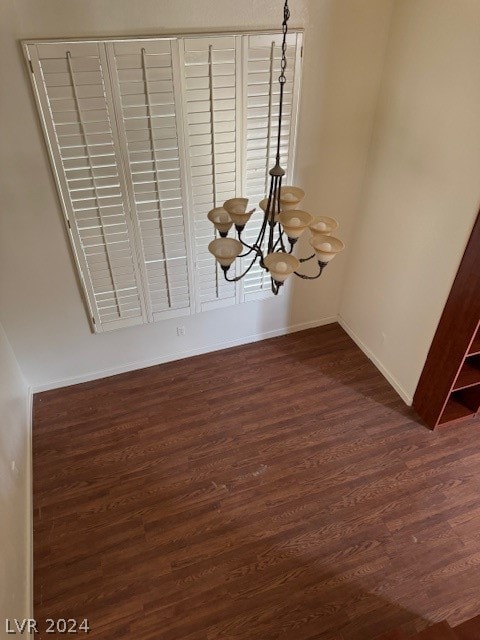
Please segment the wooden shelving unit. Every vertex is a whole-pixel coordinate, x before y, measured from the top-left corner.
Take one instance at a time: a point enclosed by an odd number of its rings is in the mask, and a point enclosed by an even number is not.
[[[414,397],[413,406],[430,428],[477,416],[480,414],[480,214],[477,219],[437,329]]]
[[[468,352],[469,355],[480,355],[480,330],[477,330],[476,336],[474,338]]]
[[[452,391],[456,391],[474,386],[480,384],[480,369],[467,357],[463,363],[453,387]]]
[[[451,389],[448,397],[437,423],[433,427],[466,418],[473,417],[479,413],[480,409],[480,357],[475,346],[473,349],[469,347],[461,365]]]
[[[465,418],[471,417],[475,414],[471,410],[462,403],[461,400],[451,395],[446,404],[442,414],[437,424],[444,424],[455,421]]]

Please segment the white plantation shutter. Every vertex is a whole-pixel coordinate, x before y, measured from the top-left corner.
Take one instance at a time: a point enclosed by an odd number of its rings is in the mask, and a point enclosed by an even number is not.
[[[239,169],[237,159],[237,124],[239,111],[237,61],[237,38],[233,36],[221,37],[196,37],[184,39],[181,56],[183,62],[185,130],[187,146],[187,165],[191,210],[194,224],[195,252],[195,262],[197,278],[197,310],[203,310],[236,303],[236,286],[225,281],[222,271],[208,250],[208,244],[216,237],[214,227],[207,219],[207,212],[216,206],[220,207],[226,199],[237,197],[239,189]],[[229,276],[235,275],[235,267],[231,267]]]
[[[281,34],[218,35],[77,41],[26,42],[24,46],[59,193],[94,330],[98,332],[224,306],[269,295],[270,279],[257,266],[238,285],[227,283],[207,246],[216,234],[206,215],[210,209],[233,197],[247,196],[253,208],[264,198],[268,183],[266,174],[274,163],[277,130]],[[287,170],[286,183],[292,183],[296,118],[299,93],[302,34],[294,31],[288,35],[288,61],[281,162]],[[246,242],[256,240],[262,213],[259,209],[244,231]]]
[[[243,146],[245,170],[243,192],[258,209],[245,229],[245,241],[250,244],[256,241],[263,219],[263,212],[257,205],[268,194],[269,178],[268,172],[275,164],[278,130],[279,100],[279,83],[282,35],[254,35],[244,36],[244,76],[243,85],[245,90],[244,105],[244,141]],[[302,46],[302,33],[292,33],[287,36],[287,65],[281,137],[281,153],[280,164],[287,172],[282,184],[292,184],[293,176],[294,145],[300,75],[300,66]],[[257,263],[242,281],[244,300],[253,299],[270,295],[271,291],[270,278]],[[248,258],[245,258],[244,269],[248,264]]]
[[[121,107],[118,118],[121,144],[128,170],[132,210],[135,214],[143,260],[147,306],[153,320],[170,315],[179,315],[190,312],[190,289],[186,234],[188,219],[184,210],[185,197],[181,169],[175,92],[181,89],[174,86],[172,50],[172,40],[118,42],[106,44],[112,73],[114,92]]]
[[[105,79],[107,67],[103,45],[88,42],[32,44],[28,48],[50,148],[67,219],[96,330],[137,324],[145,321],[145,311],[140,288],[140,277],[132,234],[132,227],[127,207],[128,200],[122,171],[118,162],[119,155],[108,83]]]

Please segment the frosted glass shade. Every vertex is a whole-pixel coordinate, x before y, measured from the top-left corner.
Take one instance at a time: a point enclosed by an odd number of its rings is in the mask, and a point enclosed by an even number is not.
[[[209,243],[208,250],[212,253],[222,267],[229,267],[241,253],[243,249],[243,245],[238,240],[231,238],[218,238]]]
[[[313,217],[310,213],[299,210],[291,210],[287,212],[283,212],[278,215],[278,219],[288,237],[292,239],[298,239],[309,224],[313,221]]]
[[[324,216],[316,216],[313,220],[309,227],[313,235],[329,235],[339,227],[338,222],[333,218],[328,217]]]
[[[267,209],[268,203],[268,198],[264,198],[259,204],[259,206],[263,211],[265,214]]]
[[[277,282],[282,283],[299,268],[300,264],[299,260],[293,255],[282,252],[274,252],[267,255],[264,259],[264,264],[272,277]]]
[[[211,210],[208,214],[208,219],[212,222],[219,233],[226,235],[232,226],[233,222],[230,217],[227,211],[223,207],[219,207]]]
[[[282,186],[280,192],[280,203],[282,211],[288,211],[297,208],[305,197],[305,192],[301,189],[297,187],[291,186]]]
[[[246,225],[249,220],[255,209],[248,212],[246,211],[248,204],[248,199],[244,198],[235,198],[228,200],[224,203],[223,207],[227,212],[234,223],[238,226],[242,227]]]
[[[265,215],[267,209],[268,203],[268,198],[264,198],[259,204],[259,206],[263,211]],[[278,220],[278,214],[279,213],[275,214],[274,221],[277,222]],[[275,204],[274,202],[274,206],[275,208]]]
[[[319,262],[326,263],[330,261],[345,248],[344,242],[334,237],[327,235],[321,235],[317,234],[310,238],[310,243],[314,249]]]

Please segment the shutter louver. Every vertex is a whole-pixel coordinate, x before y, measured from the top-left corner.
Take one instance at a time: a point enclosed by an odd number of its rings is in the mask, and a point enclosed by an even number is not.
[[[255,242],[263,220],[263,212],[257,205],[268,193],[269,177],[268,173],[275,163],[278,129],[279,103],[279,86],[278,79],[281,69],[281,35],[259,35],[244,36],[244,78],[243,85],[246,91],[244,121],[244,162],[245,170],[243,191],[257,209],[245,229],[245,241],[251,245]],[[284,105],[281,138],[281,151],[280,164],[287,171],[283,184],[291,184],[293,179],[293,141],[295,136],[296,110],[299,77],[299,61],[301,53],[301,34],[292,33],[287,36],[287,80],[284,90]],[[244,300],[255,299],[267,296],[271,294],[270,277],[257,263],[242,281]],[[246,258],[244,268],[249,264]]]
[[[215,237],[215,231],[206,216],[209,210],[236,196],[238,188],[237,137],[238,104],[237,93],[237,40],[234,36],[218,37],[184,38],[182,51],[183,65],[185,132],[188,150],[187,169],[189,174],[190,198],[194,229],[197,288],[197,310],[203,310],[236,303],[236,286],[224,280],[223,274],[208,250],[208,245]],[[232,267],[231,276],[236,275]]]
[[[183,188],[181,170],[173,72],[172,45],[177,46],[176,40],[163,40],[120,42],[107,44],[110,65],[114,70],[114,89],[122,110],[118,117],[121,143],[127,164],[132,208],[136,215],[146,283],[147,307],[152,320],[190,313],[190,293]]]
[[[43,118],[55,171],[77,258],[81,266],[81,273],[96,331],[143,323],[145,318],[138,267],[132,236],[131,221],[125,207],[127,200],[123,174],[118,162],[119,156],[108,83],[105,79],[107,68],[103,45],[89,42],[49,43],[27,46],[34,71],[38,98],[44,115],[49,114],[50,118]]]

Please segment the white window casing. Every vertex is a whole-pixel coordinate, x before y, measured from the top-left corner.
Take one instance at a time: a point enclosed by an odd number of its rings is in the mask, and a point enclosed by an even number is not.
[[[34,92],[93,330],[99,332],[199,312],[272,295],[269,278],[258,265],[237,284],[227,283],[207,247],[216,232],[207,218],[208,211],[231,197],[247,196],[254,208],[265,195],[269,168],[274,164],[278,126],[278,85],[281,33],[264,33],[196,35],[121,39],[24,42],[24,49],[31,71]],[[287,171],[285,184],[292,184],[300,84],[303,32],[294,30],[288,34],[288,63],[282,131],[281,163]],[[258,209],[244,231],[246,242],[255,241],[263,212]],[[230,272],[237,276],[246,265],[238,264]]]

